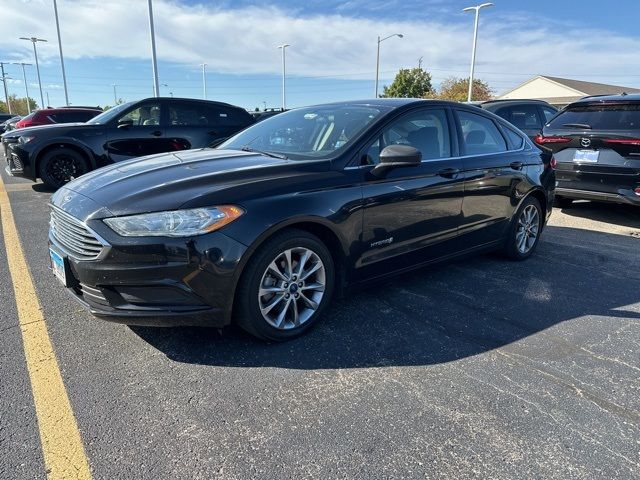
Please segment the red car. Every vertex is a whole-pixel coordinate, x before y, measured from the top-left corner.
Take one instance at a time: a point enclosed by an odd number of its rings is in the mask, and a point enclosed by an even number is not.
[[[83,123],[102,113],[102,109],[94,108],[49,108],[36,110],[19,121],[16,125],[16,129],[34,126],[61,123]]]

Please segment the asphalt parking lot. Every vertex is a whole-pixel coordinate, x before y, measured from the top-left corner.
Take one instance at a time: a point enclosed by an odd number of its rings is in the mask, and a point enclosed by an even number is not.
[[[639,478],[640,467],[640,211],[624,206],[581,203],[563,211],[555,210],[535,256],[520,264],[487,255],[405,275],[337,301],[321,324],[307,336],[290,343],[269,346],[232,327],[224,330],[131,328],[95,320],[73,301],[51,275],[46,247],[49,192],[29,182],[8,177],[2,173],[24,251],[94,479],[223,478],[460,478]],[[0,452],[0,479],[46,478],[45,467],[5,249],[4,235],[0,235]]]

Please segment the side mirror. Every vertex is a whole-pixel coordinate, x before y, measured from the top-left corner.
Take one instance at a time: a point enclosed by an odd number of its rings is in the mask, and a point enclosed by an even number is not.
[[[132,126],[133,124],[133,120],[129,119],[125,120],[122,120],[118,121],[117,129],[126,129]]]
[[[414,147],[407,145],[391,145],[384,148],[380,154],[380,162],[373,169],[371,173],[376,176],[383,176],[391,169],[403,167],[414,167],[420,165],[422,158],[422,153]]]

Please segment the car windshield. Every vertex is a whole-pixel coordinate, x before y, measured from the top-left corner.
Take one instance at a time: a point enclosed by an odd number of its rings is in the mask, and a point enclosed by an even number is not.
[[[129,102],[115,106],[99,115],[98,115],[86,122],[88,124],[97,124],[102,125],[108,123],[115,118],[119,116],[120,113],[136,102]]]
[[[331,158],[350,145],[355,138],[372,122],[391,109],[384,107],[361,105],[332,105],[297,109],[279,114],[262,121],[232,137],[216,148],[220,149],[249,150],[261,151],[285,156],[293,160],[324,159]]]
[[[552,128],[578,128],[598,130],[629,130],[640,129],[640,104],[610,104],[577,105],[568,108],[557,115],[548,125]]]

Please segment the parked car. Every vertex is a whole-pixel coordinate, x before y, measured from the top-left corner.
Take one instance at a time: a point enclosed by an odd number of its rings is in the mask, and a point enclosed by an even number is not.
[[[640,94],[587,97],[571,104],[566,107],[544,127],[543,132],[535,140],[539,146],[552,152],[557,164],[557,203],[563,207],[568,207],[576,199],[581,199],[640,205]]]
[[[0,134],[5,132],[6,130],[8,125],[13,122],[17,123],[22,117],[18,116],[10,115],[9,118],[8,118],[4,120],[0,120],[3,123],[0,123]]]
[[[226,138],[253,123],[253,118],[244,109],[223,103],[200,100],[171,98],[150,98],[143,100],[119,105],[95,117],[83,124],[50,125],[23,130],[18,142],[10,144],[9,167],[11,174],[35,180],[40,177],[48,187],[57,188],[70,180],[98,167],[131,158],[151,154],[205,147],[216,141]]]
[[[50,108],[36,110],[19,121],[14,128],[18,129],[35,126],[65,123],[83,123],[102,113],[102,110],[97,108],[83,108],[63,107],[54,109]]]
[[[518,128],[525,133],[533,140],[542,130],[543,126],[557,114],[558,110],[547,102],[539,100],[493,100],[479,104],[480,107],[493,113],[503,118]]]
[[[3,123],[8,120],[14,117],[14,116],[15,115],[11,114],[0,113],[0,123]]]
[[[343,102],[293,110],[264,120],[235,135],[216,148],[151,156],[106,167],[74,180],[53,195],[49,241],[53,272],[95,316],[131,324],[193,324],[220,326],[235,321],[252,334],[268,340],[287,340],[305,332],[316,322],[334,294],[354,285],[464,254],[499,249],[513,259],[522,260],[533,254],[553,204],[554,171],[527,137],[499,117],[474,107],[451,102],[404,99],[379,99],[360,102]]]
[[[4,122],[4,131],[10,131],[14,129],[15,129],[16,124],[23,118],[20,116],[16,116]]]

